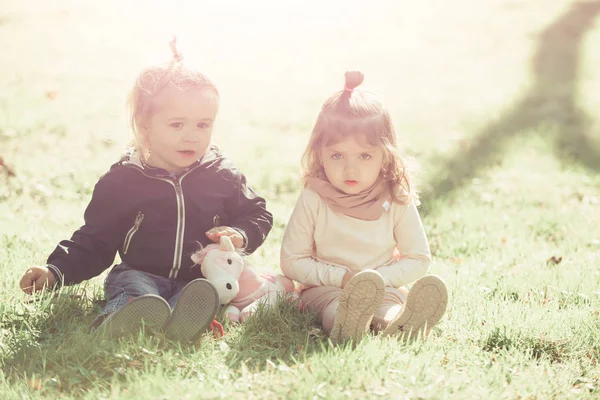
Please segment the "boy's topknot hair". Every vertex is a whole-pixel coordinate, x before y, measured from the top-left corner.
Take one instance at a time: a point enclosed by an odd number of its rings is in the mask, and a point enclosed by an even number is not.
[[[169,45],[172,52],[173,60],[173,61],[178,63],[183,61],[183,56],[181,52],[177,46],[177,38],[175,35],[170,42]]]
[[[196,89],[205,90],[211,93],[218,104],[219,94],[217,88],[211,80],[199,71],[183,62],[183,56],[177,43],[177,38],[173,37],[169,44],[172,59],[168,62],[152,65],[146,68],[139,73],[129,94],[128,103],[130,118],[130,123],[135,139],[134,143],[141,155],[145,153],[144,146],[144,141],[140,134],[140,128],[151,116],[154,110],[153,103],[155,98],[164,88],[171,87],[183,91],[190,89]]]

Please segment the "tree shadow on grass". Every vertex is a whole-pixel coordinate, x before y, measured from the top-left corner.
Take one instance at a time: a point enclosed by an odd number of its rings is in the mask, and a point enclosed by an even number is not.
[[[600,147],[589,132],[589,121],[584,112],[579,108],[576,98],[581,48],[584,36],[593,25],[595,19],[600,12],[600,0],[595,0],[576,3],[563,15],[541,32],[537,49],[532,62],[532,70],[536,80],[529,91],[499,119],[488,124],[471,140],[464,150],[442,161],[430,182],[428,182],[422,194],[424,200],[421,211],[424,216],[435,212],[435,205],[427,200],[451,198],[455,192],[484,170],[500,163],[508,143],[511,139],[537,128],[541,134],[554,141],[554,151],[556,156],[566,163],[578,164],[592,171],[600,171]]]

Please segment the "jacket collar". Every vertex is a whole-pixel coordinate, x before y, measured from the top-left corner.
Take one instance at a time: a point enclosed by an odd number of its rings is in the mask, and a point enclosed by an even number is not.
[[[117,164],[129,167],[137,168],[143,171],[147,175],[157,177],[165,177],[172,178],[178,176],[162,168],[153,167],[146,164],[142,159],[138,151],[133,147],[127,149],[121,159]],[[220,154],[216,145],[210,145],[205,154],[199,159],[183,171],[182,174],[197,168],[206,169],[222,159],[222,155]]]

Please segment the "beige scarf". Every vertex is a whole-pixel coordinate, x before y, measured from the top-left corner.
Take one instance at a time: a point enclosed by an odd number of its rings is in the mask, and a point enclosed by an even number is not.
[[[392,199],[388,182],[379,180],[367,189],[357,194],[347,194],[334,187],[328,180],[317,177],[313,177],[308,179],[308,188],[314,191],[320,195],[334,211],[356,218],[364,220],[377,220],[390,208]]]

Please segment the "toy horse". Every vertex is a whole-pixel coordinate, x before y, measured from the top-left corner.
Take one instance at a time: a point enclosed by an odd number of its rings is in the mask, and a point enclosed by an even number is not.
[[[272,306],[279,297],[294,291],[294,282],[283,275],[267,270],[259,272],[252,267],[236,250],[228,236],[221,236],[219,244],[211,244],[195,252],[190,258],[201,267],[202,275],[215,286],[221,304],[228,305],[226,311],[228,319],[233,322],[243,322],[262,304]],[[297,298],[297,294],[295,293],[290,297]]]

